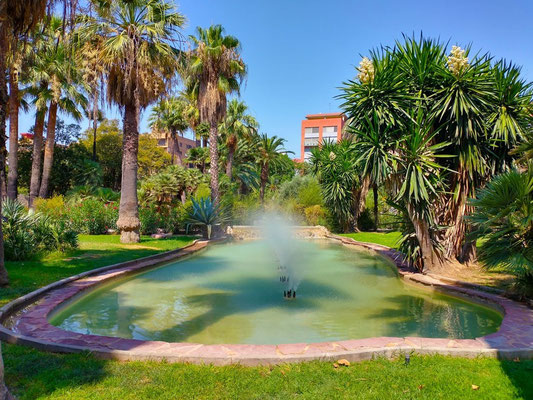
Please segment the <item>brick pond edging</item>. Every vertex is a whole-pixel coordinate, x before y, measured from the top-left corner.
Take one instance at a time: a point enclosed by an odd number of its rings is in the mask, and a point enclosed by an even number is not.
[[[207,247],[207,241],[199,241],[180,249],[91,271],[60,281],[17,299],[0,309],[0,339],[9,343],[25,345],[46,351],[68,353],[88,351],[100,358],[123,360],[164,360],[171,362],[209,363],[219,365],[237,363],[245,365],[274,364],[315,360],[331,361],[343,358],[353,362],[381,356],[390,357],[402,353],[433,354],[437,353],[457,356],[472,357],[480,355],[503,358],[533,358],[533,310],[524,305],[498,295],[447,283],[435,277],[411,272],[403,262],[401,254],[387,247],[369,243],[357,242],[349,238],[327,234],[326,237],[346,245],[370,250],[394,262],[401,276],[406,280],[473,301],[484,302],[501,311],[505,315],[498,332],[476,339],[451,339],[408,337],[380,337],[330,342],[269,345],[247,345],[243,344],[209,345],[190,343],[171,343],[82,334],[63,330],[49,324],[48,316],[61,305],[86,291],[112,279],[117,279],[180,258],[193,254]]]

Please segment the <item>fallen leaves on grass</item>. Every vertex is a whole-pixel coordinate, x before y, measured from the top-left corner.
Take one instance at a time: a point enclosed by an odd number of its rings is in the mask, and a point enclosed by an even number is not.
[[[346,366],[346,367],[350,366],[350,362],[348,360],[344,359],[341,359],[337,361],[337,364],[341,366]]]
[[[472,390],[479,390],[480,386],[478,385],[476,385],[472,384],[471,386]]]

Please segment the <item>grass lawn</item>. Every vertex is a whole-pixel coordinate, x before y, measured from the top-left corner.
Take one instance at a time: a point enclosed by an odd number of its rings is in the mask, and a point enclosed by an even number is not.
[[[191,236],[185,237],[177,237],[155,240],[148,236],[143,236],[140,243],[127,245],[121,244],[119,235],[79,235],[79,249],[67,253],[53,253],[31,261],[15,262],[7,262],[6,264],[11,283],[10,287],[0,289],[0,306],[14,299],[58,280],[92,269],[155,254],[159,252],[171,250],[182,247],[192,242],[196,238]]]
[[[401,236],[400,232],[393,231],[388,233],[380,232],[363,232],[353,233],[341,234],[341,236],[346,236],[358,241],[365,242],[380,244],[392,248],[397,248],[397,242]]]
[[[533,398],[533,361],[515,362],[481,358],[472,360],[439,356],[412,356],[410,365],[406,367],[401,359],[391,361],[380,359],[335,369],[331,363],[317,362],[301,364],[250,368],[238,366],[217,367],[147,362],[122,362],[98,360],[88,354],[66,355],[51,354],[16,345],[4,345],[3,349],[6,368],[6,381],[19,399],[208,399],[262,399],[266,398],[349,399],[526,399]],[[193,239],[184,237],[161,240],[144,239],[138,245],[120,245],[118,236],[80,236],[80,250],[67,254],[52,254],[40,260],[7,264],[13,284],[9,289],[0,289],[0,298],[3,303],[53,281],[90,269],[183,246]],[[354,235],[357,240],[369,241],[374,234],[384,245],[383,236],[392,241],[390,234],[367,233]]]

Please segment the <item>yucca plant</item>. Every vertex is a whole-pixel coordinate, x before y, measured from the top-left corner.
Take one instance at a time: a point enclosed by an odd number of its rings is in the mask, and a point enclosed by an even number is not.
[[[485,187],[471,203],[475,210],[473,215],[469,218],[475,229],[472,234],[473,238],[482,238],[484,241],[478,252],[479,259],[488,269],[501,268],[518,277],[514,286],[517,293],[533,298],[533,163],[530,163],[528,172],[512,171],[498,176]]]
[[[212,230],[213,226],[227,222],[228,218],[225,207],[209,198],[200,198],[199,200],[192,198],[192,208],[189,212],[187,223],[187,231],[190,226],[200,226],[204,228],[204,238],[211,239]]]

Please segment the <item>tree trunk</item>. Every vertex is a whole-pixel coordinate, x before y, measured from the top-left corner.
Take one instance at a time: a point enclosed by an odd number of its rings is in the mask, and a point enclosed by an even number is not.
[[[366,206],[366,197],[368,193],[370,185],[370,177],[364,177],[358,190],[355,191],[354,196],[354,206],[353,225],[354,231],[359,232],[358,221],[360,216],[364,210]]]
[[[4,372],[4,367],[1,348],[1,341],[0,344],[0,400],[9,400],[13,399],[5,385]]]
[[[36,120],[34,129],[33,148],[32,164],[29,199],[29,207],[33,210],[33,203],[39,192],[40,187],[41,165],[42,158],[43,136],[45,113],[45,111],[40,111],[38,110],[36,114]]]
[[[5,172],[6,137],[6,116],[8,99],[6,73],[6,64],[7,42],[5,26],[0,25],[0,168]],[[0,286],[7,286],[9,282],[7,271],[5,267],[4,256],[4,245],[2,227],[2,202],[0,198]],[[3,363],[0,367],[0,396],[3,395],[7,398],[7,389],[4,393],[3,367]]]
[[[125,104],[123,125],[124,127],[123,142],[122,173],[120,206],[119,209],[119,217],[117,222],[117,226],[121,232],[121,243],[135,243],[140,242],[140,235],[139,231],[140,225],[138,210],[137,185],[138,153],[138,143],[139,139],[138,128],[138,108],[133,104]]]
[[[376,232],[378,230],[379,222],[379,216],[378,197],[378,186],[374,182],[373,187],[374,209],[375,224],[375,228]]]
[[[229,146],[228,151],[228,157],[226,167],[226,174],[230,180],[231,182],[232,178],[232,172],[233,164],[235,149],[233,146]]]
[[[10,76],[9,113],[10,128],[9,147],[9,157],[8,162],[9,168],[8,175],[7,196],[13,200],[17,199],[18,169],[18,122],[20,102],[19,95],[18,80],[13,71],[11,71]]]
[[[261,170],[260,181],[261,179],[260,188],[260,194],[261,204],[264,205],[264,200],[266,185],[268,180],[269,170],[269,165],[270,164],[266,163],[262,166]]]
[[[457,175],[456,187],[459,187],[457,199],[450,198],[450,208],[449,216],[444,222],[450,226],[446,233],[445,238],[446,257],[454,258],[463,263],[473,262],[476,258],[476,248],[475,243],[468,242],[466,239],[466,234],[469,228],[465,220],[465,215],[467,215],[472,211],[472,207],[468,205],[468,198],[472,195],[470,185],[470,179],[467,171],[464,167],[460,167]]]
[[[39,193],[39,197],[44,198],[48,197],[48,192],[49,184],[53,163],[55,140],[56,121],[57,115],[58,105],[54,100],[50,104],[48,116],[47,134],[46,139],[44,156],[43,169],[41,184]]]
[[[93,97],[93,107],[92,111],[93,125],[93,136],[92,155],[92,159],[95,163],[97,160],[97,122],[98,116],[97,118],[98,111],[97,106],[97,102],[98,96],[96,91]]]
[[[210,176],[211,195],[212,201],[216,204],[218,204],[220,200],[219,185],[219,176],[218,153],[217,142],[218,136],[217,123],[212,123],[210,127],[209,143],[210,153]]]
[[[418,217],[415,209],[412,204],[408,204],[407,208],[409,216],[415,230],[415,233],[420,246],[423,266],[421,272],[427,272],[425,271],[436,269],[442,266],[442,262],[435,250],[435,249],[431,240],[431,236],[428,222]]]

